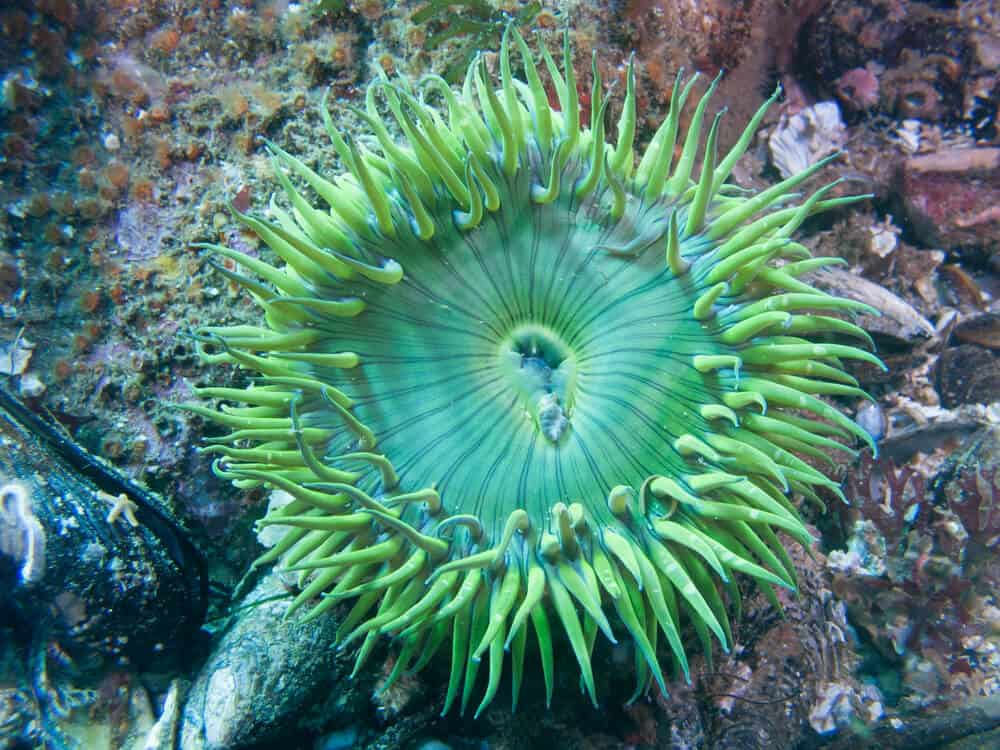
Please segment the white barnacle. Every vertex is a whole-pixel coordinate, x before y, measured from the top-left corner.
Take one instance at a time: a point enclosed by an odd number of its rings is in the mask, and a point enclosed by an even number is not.
[[[773,163],[784,179],[800,173],[819,161],[823,157],[840,149],[845,141],[845,127],[841,119],[839,108],[834,101],[818,103],[790,117],[783,119],[769,139],[769,147]]]

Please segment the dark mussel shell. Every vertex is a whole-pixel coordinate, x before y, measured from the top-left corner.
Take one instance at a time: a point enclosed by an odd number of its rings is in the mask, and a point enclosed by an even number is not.
[[[38,416],[0,386],[0,621],[11,623],[23,634],[37,639],[39,631],[75,658],[110,658],[140,666],[165,663],[170,656],[188,652],[206,613],[207,581],[204,559],[157,497],[99,461],[69,439],[58,426]]]

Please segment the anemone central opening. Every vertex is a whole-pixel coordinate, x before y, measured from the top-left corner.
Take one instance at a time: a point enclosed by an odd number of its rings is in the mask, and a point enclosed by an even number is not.
[[[569,348],[554,331],[541,325],[523,325],[514,330],[508,339],[511,351],[517,352],[525,362],[534,361],[539,366],[553,371],[558,369],[571,355]]]
[[[534,427],[549,443],[556,444],[569,432],[576,376],[576,360],[571,350],[556,333],[547,327],[533,323],[516,327],[501,343],[499,354],[500,364],[510,386],[518,396],[518,402],[530,418]]]

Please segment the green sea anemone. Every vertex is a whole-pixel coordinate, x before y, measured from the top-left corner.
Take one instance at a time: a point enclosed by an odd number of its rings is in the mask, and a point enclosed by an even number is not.
[[[583,125],[568,40],[562,69],[543,51],[544,66],[560,104],[554,109],[524,39],[509,28],[498,56],[499,86],[493,84],[482,56],[470,65],[460,94],[433,75],[416,86],[379,79],[368,88],[360,117],[372,131],[363,143],[336,130],[324,102],[323,118],[342,171],[327,178],[272,143],[267,146],[286,201],[270,203],[269,218],[233,212],[277,257],[269,262],[223,246],[207,246],[249,272],[218,269],[253,295],[264,312],[261,326],[206,327],[197,334],[204,359],[257,373],[250,388],[205,387],[198,394],[238,404],[189,407],[230,431],[208,445],[216,473],[242,487],[263,486],[287,492],[293,499],[258,522],[285,530],[280,542],[256,561],[298,572],[299,592],[289,608],[315,618],[346,601],[339,642],[359,645],[358,669],[384,634],[401,647],[391,678],[425,665],[444,646],[452,655],[444,708],[468,706],[484,656],[488,673],[477,714],[494,699],[508,657],[515,703],[527,652],[540,664],[550,700],[554,682],[553,641],[564,635],[580,669],[583,688],[597,704],[591,658],[598,630],[612,642],[629,638],[635,647],[639,693],[654,681],[666,691],[657,640],[680,674],[689,675],[681,631],[689,626],[709,653],[713,636],[725,650],[733,642],[726,608],[739,602],[734,573],[750,576],[775,601],[773,586],[795,588],[795,572],[779,533],[805,546],[812,541],[790,497],[840,489],[802,457],[824,460],[866,433],[821,396],[866,397],[842,360],[880,361],[863,348],[828,341],[833,336],[872,341],[860,327],[838,315],[869,308],[813,289],[801,276],[836,259],[814,258],[789,236],[810,215],[856,199],[827,197],[830,185],[798,203],[792,192],[828,160],[753,196],[726,181],[766,112],[762,106],[728,154],[716,157],[720,112],[699,147],[713,83],[695,105],[685,134],[679,120],[696,80],[676,81],[668,115],[639,160],[634,153],[636,102],[631,64],[615,144],[606,141],[608,99],[595,66],[588,127]],[[520,51],[525,81],[512,74],[513,51]]]

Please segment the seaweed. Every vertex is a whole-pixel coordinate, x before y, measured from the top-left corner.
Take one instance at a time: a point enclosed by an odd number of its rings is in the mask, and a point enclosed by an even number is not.
[[[347,9],[347,0],[316,0],[315,4],[312,6],[311,11],[315,16],[337,15]]]
[[[459,83],[473,59],[480,51],[497,48],[506,28],[510,23],[519,28],[530,24],[541,11],[541,3],[536,0],[527,4],[513,14],[495,7],[486,0],[431,0],[428,4],[414,13],[411,19],[414,24],[423,24],[435,21],[441,28],[434,33],[428,35],[423,45],[424,51],[431,51],[448,41],[464,37],[458,52],[448,65],[442,76],[450,83]]]

